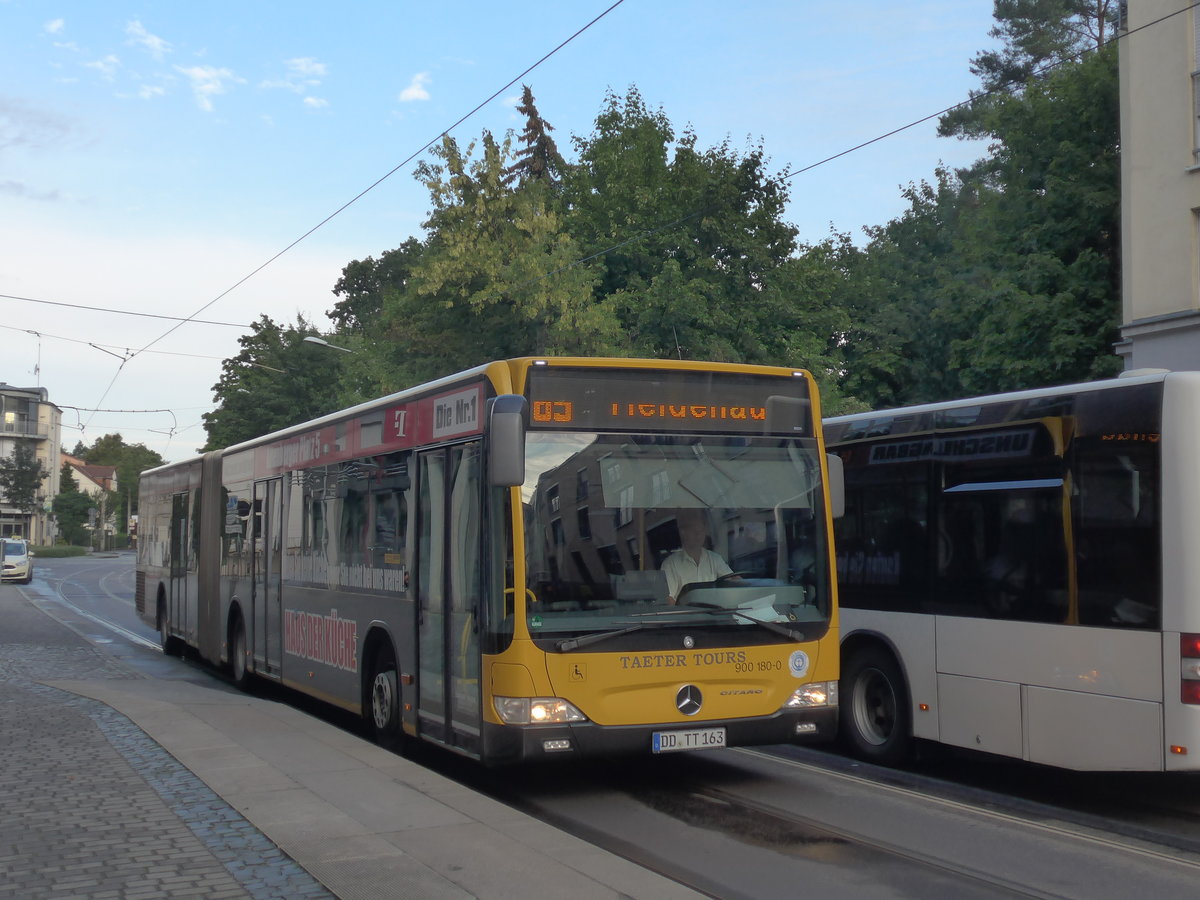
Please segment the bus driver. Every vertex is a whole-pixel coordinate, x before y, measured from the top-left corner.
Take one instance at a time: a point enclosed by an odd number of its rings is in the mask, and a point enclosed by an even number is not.
[[[720,555],[704,547],[708,537],[705,512],[701,509],[685,508],[678,511],[676,521],[682,547],[670,554],[663,562],[660,570],[666,575],[668,590],[667,603],[675,604],[684,587],[693,583],[710,583],[732,574],[731,568]]]

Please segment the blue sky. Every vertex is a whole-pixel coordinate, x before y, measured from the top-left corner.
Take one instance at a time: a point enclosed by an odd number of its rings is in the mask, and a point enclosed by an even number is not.
[[[335,211],[607,9],[613,0],[538,3],[291,2],[279,3],[0,0],[0,295],[173,316],[191,316]],[[737,5],[700,0],[626,0],[524,77],[568,158],[572,136],[587,135],[608,89],[623,94],[632,84],[680,130],[690,125],[703,148],[728,138],[738,150],[761,140],[776,170],[801,168],[963,100],[977,84],[967,65],[990,42],[991,0],[838,3],[819,0],[745,0]],[[287,323],[300,313],[326,327],[332,287],[345,263],[391,249],[421,230],[429,198],[412,177],[415,160],[198,316],[230,325],[187,324],[124,363],[119,359],[158,340],[173,322],[0,298],[0,382],[45,386],[63,410],[65,446],[117,431],[174,459],[189,456],[205,439],[199,416],[210,408],[221,359],[237,352],[238,327],[264,314]],[[902,185],[931,177],[937,164],[963,165],[981,155],[982,147],[936,137],[933,121],[792,179],[788,217],[806,242],[884,222],[903,211]],[[518,82],[452,132],[461,141],[520,127]]]

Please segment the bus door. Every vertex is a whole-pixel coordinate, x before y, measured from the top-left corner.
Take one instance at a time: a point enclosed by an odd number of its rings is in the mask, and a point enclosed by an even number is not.
[[[481,515],[481,443],[477,441],[422,453],[419,458],[416,582],[418,605],[418,726],[423,737],[478,755],[480,727],[480,669],[479,612],[482,562],[480,553]]]
[[[254,483],[253,500],[252,570],[253,574],[252,601],[253,608],[252,647],[256,669],[261,674],[278,676],[280,672],[282,627],[281,597],[282,577],[282,491],[281,478]]]
[[[190,541],[189,494],[186,490],[173,495],[170,528],[170,553],[168,619],[175,633],[184,634],[188,632],[187,610],[188,606],[188,559]]]

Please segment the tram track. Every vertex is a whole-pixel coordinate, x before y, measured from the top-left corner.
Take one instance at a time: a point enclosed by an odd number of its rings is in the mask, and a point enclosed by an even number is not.
[[[871,783],[895,787],[1017,815],[1035,822],[1059,821],[1100,834],[1106,834],[1200,857],[1200,780],[1189,774],[1155,773],[1101,773],[1065,771],[1016,761],[962,754],[935,747],[928,761],[903,768],[883,768],[852,760],[835,753],[813,749],[772,748],[773,755],[868,779]]]
[[[1096,816],[1072,816],[1051,805],[951,784],[933,786],[930,779],[895,770],[864,767],[840,758],[844,768],[786,756],[790,748],[762,748],[687,755],[687,759],[642,761],[574,767],[549,778],[471,777],[472,786],[593,843],[705,893],[718,897],[769,896],[769,892],[739,888],[744,875],[721,873],[723,862],[739,855],[778,867],[777,881],[803,883],[816,862],[826,871],[869,873],[876,881],[900,886],[894,896],[955,897],[1015,896],[1037,898],[1123,896],[1113,888],[1108,867],[1131,867],[1179,883],[1193,884],[1200,875],[1200,845],[1189,839],[1164,842],[1160,833]],[[726,847],[721,863],[678,855],[676,843]],[[852,878],[817,896],[854,896]],[[921,829],[959,834],[960,840],[922,839]],[[987,841],[995,837],[1010,844],[991,853]],[[631,841],[629,831],[639,822],[650,823]],[[977,841],[962,837],[973,830],[981,836]],[[671,834],[670,840],[658,840],[657,831]]]

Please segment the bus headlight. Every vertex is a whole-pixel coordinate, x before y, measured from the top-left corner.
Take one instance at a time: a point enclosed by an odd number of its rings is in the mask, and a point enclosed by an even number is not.
[[[528,698],[494,697],[494,709],[503,723],[510,725],[522,725],[557,724],[587,721],[586,717],[573,705],[566,701],[558,698]]]
[[[791,709],[826,707],[836,707],[838,703],[838,681],[831,681],[806,684],[796,689],[783,706],[784,710]]]

